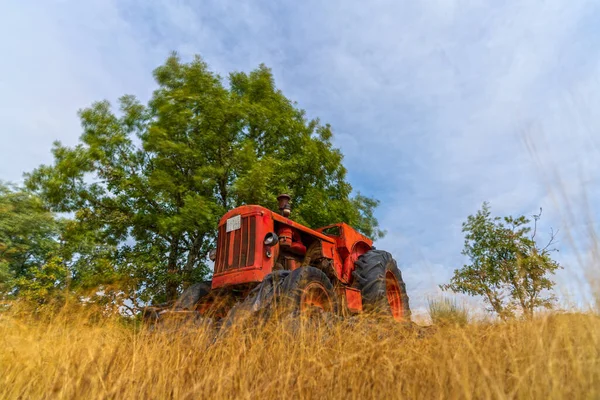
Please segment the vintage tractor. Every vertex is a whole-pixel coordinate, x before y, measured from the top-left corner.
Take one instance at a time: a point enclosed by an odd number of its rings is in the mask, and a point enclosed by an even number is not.
[[[188,287],[177,301],[169,307],[149,307],[144,313],[146,320],[154,320],[195,315],[221,320],[234,312],[241,305],[252,311],[273,307],[277,303],[296,313],[327,313],[344,316],[368,311],[391,317],[398,321],[410,321],[409,301],[401,274],[396,262],[388,252],[375,249],[371,240],[344,223],[338,223],[313,230],[290,219],[290,196],[284,194],[278,197],[280,214],[257,205],[240,206],[226,213],[219,222],[216,248],[208,255],[214,263],[213,281],[196,283]]]

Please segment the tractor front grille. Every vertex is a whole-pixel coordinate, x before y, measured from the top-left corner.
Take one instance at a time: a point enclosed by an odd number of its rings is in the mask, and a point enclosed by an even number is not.
[[[230,232],[226,232],[226,224],[221,225],[218,231],[216,260],[215,264],[214,273],[221,273],[230,270],[254,265],[256,244],[256,216],[242,217],[241,228]]]

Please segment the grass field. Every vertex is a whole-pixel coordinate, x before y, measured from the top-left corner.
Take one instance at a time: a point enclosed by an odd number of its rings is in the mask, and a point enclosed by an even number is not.
[[[497,324],[473,322],[462,327],[408,328],[392,323],[377,323],[367,319],[308,329],[301,326],[295,330],[281,323],[235,330],[215,340],[213,332],[208,327],[174,333],[155,333],[112,319],[94,319],[81,313],[65,312],[53,317],[35,318],[29,315],[0,314],[0,399],[77,398],[89,400],[101,398],[186,399],[304,398],[511,399],[600,399],[600,318],[593,314],[552,314],[534,320]]]

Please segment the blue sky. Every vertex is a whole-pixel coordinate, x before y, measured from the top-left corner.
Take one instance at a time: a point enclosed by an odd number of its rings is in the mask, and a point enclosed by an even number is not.
[[[115,100],[125,92],[146,100],[155,86],[150,73],[174,49],[186,60],[199,53],[222,76],[233,70],[251,70],[264,61],[273,70],[278,86],[312,116],[333,125],[336,146],[341,147],[354,189],[383,201],[377,215],[388,235],[376,245],[392,251],[400,262],[414,307],[421,307],[463,262],[461,223],[487,200],[496,214],[532,214],[543,207],[540,240],[547,239],[549,228],[559,229],[559,259],[566,268],[557,275],[558,289],[566,305],[570,299],[581,306],[592,300],[584,279],[597,268],[598,254],[592,239],[600,214],[600,112],[600,30],[600,3],[595,1],[378,1],[366,2],[337,0],[293,2],[247,1],[121,1],[117,0],[63,1],[0,1],[0,114],[2,142],[0,149],[0,180],[20,181],[22,173],[51,160],[50,148],[54,139],[73,146],[80,133],[76,111],[99,99]]]

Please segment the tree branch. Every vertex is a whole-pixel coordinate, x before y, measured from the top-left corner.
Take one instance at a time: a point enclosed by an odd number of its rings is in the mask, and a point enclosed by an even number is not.
[[[531,240],[534,240],[537,232],[537,223],[540,218],[541,218],[542,212],[542,207],[540,207],[540,211],[539,214],[531,216],[534,218],[534,231],[532,235]]]

